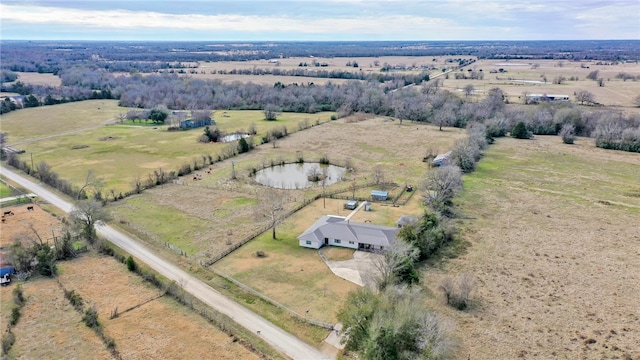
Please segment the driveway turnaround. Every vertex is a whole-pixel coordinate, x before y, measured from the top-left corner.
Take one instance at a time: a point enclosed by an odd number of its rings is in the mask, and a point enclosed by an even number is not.
[[[174,265],[156,255],[143,245],[126,235],[107,225],[96,226],[97,233],[153,269],[166,278],[183,285],[185,290],[214,309],[228,316],[241,326],[257,334],[277,350],[294,359],[331,359],[331,355],[326,355],[258,315],[215,290],[208,285]],[[30,190],[44,200],[68,213],[73,210],[73,205],[42,186],[21,175],[5,167],[1,167],[1,174],[11,180]]]

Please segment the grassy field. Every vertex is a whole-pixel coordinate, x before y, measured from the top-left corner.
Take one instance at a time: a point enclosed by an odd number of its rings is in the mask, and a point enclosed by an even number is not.
[[[8,144],[31,140],[38,139],[88,128],[114,121],[119,113],[126,112],[126,108],[119,107],[116,100],[88,100],[77,102],[32,108],[11,112],[2,116],[0,123],[3,132],[8,132]],[[77,134],[73,136],[83,136]],[[66,144],[75,144],[71,142]]]
[[[344,190],[343,195],[350,195],[349,187],[352,180],[359,184],[371,181],[371,171],[375,165],[382,165],[386,181],[393,181],[403,186],[407,183],[419,187],[428,166],[421,161],[427,149],[443,152],[451,146],[455,140],[463,136],[465,132],[456,128],[440,132],[435,127],[407,124],[400,125],[382,118],[377,118],[355,123],[347,123],[341,120],[314,127],[294,134],[278,142],[275,148],[269,144],[260,146],[253,151],[234,158],[237,180],[230,180],[232,164],[228,161],[217,163],[211,166],[212,172],[200,171],[203,180],[193,181],[192,177],[180,179],[179,184],[168,184],[109,206],[123,225],[157,246],[163,246],[165,242],[169,242],[188,253],[192,257],[203,260],[219,252],[265,225],[268,219],[258,210],[263,202],[264,187],[256,183],[249,175],[252,168],[260,168],[274,159],[294,160],[300,155],[310,162],[325,155],[334,163],[342,164],[349,159],[356,170],[347,174],[344,180],[328,187],[327,191]],[[380,207],[374,206],[374,211],[356,215],[363,221],[370,220],[393,226],[404,210],[415,216],[420,214],[419,201],[420,195],[416,194],[406,208]],[[282,195],[285,199],[285,208],[289,209],[322,192],[320,186],[307,189],[282,191]],[[342,213],[342,200],[326,210],[332,213]],[[356,196],[366,197],[370,195],[371,188],[357,190]],[[366,137],[360,137],[364,133],[371,133]],[[355,138],[359,141],[349,141]]]
[[[11,142],[33,139],[41,139],[19,146],[28,152],[21,156],[26,160],[30,161],[29,155],[33,153],[34,165],[44,160],[63,178],[68,179],[79,186],[83,184],[88,170],[93,169],[98,177],[104,181],[104,191],[109,192],[112,188],[116,193],[132,190],[134,177],[139,176],[145,182],[149,173],[162,168],[166,171],[176,171],[184,164],[192,164],[196,159],[202,167],[202,156],[208,154],[216,157],[228,144],[204,144],[196,141],[204,129],[175,132],[166,131],[166,126],[154,127],[119,125],[91,127],[83,131],[71,132],[84,126],[95,125],[111,120],[120,112],[127,109],[117,107],[115,101],[101,101],[97,103],[89,101],[23,110],[8,114],[3,120],[2,127],[8,131]],[[231,132],[246,130],[254,123],[258,132],[256,142],[260,142],[260,136],[275,127],[286,126],[291,133],[296,130],[300,122],[306,121],[310,124],[329,121],[331,113],[306,114],[290,113],[283,113],[277,121],[264,121],[262,111],[225,111],[216,116],[217,125],[222,131]],[[78,116],[72,121],[66,115],[79,112],[96,113],[101,115],[81,117],[92,120],[88,123],[78,123]],[[39,120],[30,126],[31,119],[44,119],[43,109],[57,114],[47,125],[40,126],[45,120]],[[94,108],[96,104],[100,105],[104,102],[112,107],[107,110]],[[60,136],[44,138],[52,132]]]
[[[12,190],[8,185],[1,181],[0,182],[0,198],[8,197],[12,196]]]
[[[640,318],[637,311],[638,280],[640,276],[638,219],[640,215],[640,158],[636,154],[596,149],[591,139],[579,138],[575,145],[564,145],[558,137],[537,136],[534,140],[500,139],[488,149],[476,172],[464,177],[465,188],[456,208],[470,219],[462,221],[463,237],[469,244],[465,254],[423,274],[424,286],[433,295],[428,301],[435,310],[456,320],[461,344],[459,357],[506,359],[523,358],[595,359],[640,358]],[[475,306],[468,312],[458,312],[447,307],[438,287],[443,276],[470,273],[476,278]]]
[[[214,327],[201,317],[195,314],[166,296],[158,297],[161,293],[156,289],[147,284],[138,276],[127,271],[125,266],[108,257],[85,256],[85,257],[61,264],[60,282],[68,289],[74,289],[89,303],[95,305],[104,325],[105,333],[114,338],[118,349],[123,357],[129,359],[168,358],[202,358],[213,357],[223,359],[259,359],[257,355],[247,350],[231,338]],[[120,314],[117,318],[109,319],[111,312],[116,308]],[[135,310],[125,311],[136,306]],[[101,271],[94,271],[97,267]]]
[[[188,252],[187,259],[173,256],[185,266],[192,266],[195,272],[205,279],[215,278],[204,269],[199,269],[197,260],[208,258],[266,223],[266,218],[257,210],[262,200],[263,186],[255,183],[249,175],[250,169],[279,158],[291,161],[302,155],[308,162],[326,155],[332,162],[343,163],[348,159],[355,169],[343,181],[328,187],[327,191],[341,189],[347,196],[350,182],[363,183],[369,181],[373,167],[380,164],[384,169],[386,180],[401,184],[410,183],[419,188],[428,166],[421,161],[426,151],[443,152],[450,148],[455,140],[464,136],[464,131],[457,129],[439,131],[436,127],[406,123],[402,125],[384,118],[374,118],[360,122],[334,121],[296,133],[278,142],[276,147],[266,144],[249,153],[234,158],[238,179],[230,181],[231,165],[229,161],[213,164],[211,173],[201,171],[202,180],[182,179],[179,184],[169,184],[110,205],[120,225],[137,234],[159,250],[166,241]],[[288,219],[277,228],[278,240],[271,240],[270,230],[234,252],[213,266],[303,315],[307,309],[312,318],[332,323],[336,321],[337,304],[356,285],[335,277],[321,260],[316,251],[300,248],[295,237],[324,214],[348,215],[349,211],[343,209],[344,200],[328,199],[314,202]],[[326,335],[326,331],[301,324],[281,311],[265,305],[254,297],[240,292],[231,292],[232,296],[259,313],[311,343],[318,345]],[[361,211],[353,218],[357,221],[369,221],[394,226],[399,216],[405,214],[419,216],[423,211],[419,190],[406,206],[394,207],[374,204],[371,212]],[[290,208],[321,192],[321,187],[284,191],[285,207]],[[368,197],[371,189],[358,190],[358,195]],[[263,258],[255,257],[256,251],[264,251],[267,256]],[[212,283],[216,287],[229,288],[226,284]],[[349,255],[335,255],[341,258]]]
[[[633,81],[629,80],[625,81],[615,78],[618,73],[623,72],[636,76],[640,75],[640,64],[632,63],[622,63],[615,65],[597,65],[593,62],[574,62],[545,60],[515,61],[481,60],[465,68],[465,73],[470,69],[483,72],[484,76],[483,80],[454,79],[454,74],[450,74],[449,79],[442,78],[444,88],[459,93],[466,85],[471,84],[475,87],[476,91],[472,98],[480,98],[491,88],[498,87],[504,91],[511,103],[524,103],[524,92],[539,94],[559,94],[568,95],[571,101],[575,101],[574,93],[581,90],[585,90],[594,94],[596,102],[609,106],[631,108],[635,107],[634,100],[640,93],[640,80]],[[587,79],[587,75],[594,70],[600,71],[597,77],[605,79],[605,86],[600,87],[596,81]],[[558,75],[566,78],[577,77],[577,81],[566,80],[561,84],[551,84]],[[528,83],[519,82],[523,80],[544,82],[545,76],[548,84]],[[503,73],[490,73],[491,70],[497,70],[501,68],[507,71]],[[537,64],[537,69],[531,65]]]
[[[27,72],[15,72],[18,76],[17,80],[29,85],[59,86],[61,85],[61,79],[56,75],[51,74],[47,73]]]
[[[41,278],[31,280],[23,284],[27,303],[21,311],[21,318],[13,330],[16,341],[9,354],[10,359],[84,359],[88,358],[97,359],[112,359],[111,355],[97,336],[81,321],[82,315],[75,310],[64,297],[63,291],[56,282],[50,279]]]

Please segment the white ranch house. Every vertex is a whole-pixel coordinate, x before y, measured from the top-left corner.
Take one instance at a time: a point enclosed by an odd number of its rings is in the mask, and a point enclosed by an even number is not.
[[[309,248],[318,249],[323,246],[327,245],[345,247],[355,249],[374,251],[382,251],[388,249],[395,239],[399,229],[394,227],[390,227],[349,221],[344,217],[330,215],[326,215],[318,220],[298,237],[300,246]]]

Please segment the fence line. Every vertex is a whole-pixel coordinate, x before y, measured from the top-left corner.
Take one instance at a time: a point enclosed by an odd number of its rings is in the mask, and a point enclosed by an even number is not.
[[[307,322],[311,324],[331,330],[335,327],[331,324],[317,320],[309,318],[300,314],[295,311],[257,291],[224,273],[212,267],[212,271],[246,291],[279,308],[286,311],[292,315],[300,320]]]
[[[235,243],[210,259],[206,260],[201,260],[200,264],[205,267],[209,267],[240,247],[247,243],[266,231],[272,228],[272,224],[268,224],[261,227],[241,240]],[[280,216],[279,220],[285,219],[291,216],[313,202],[323,197],[342,199],[343,198],[348,200],[353,198],[346,196],[337,196],[337,194],[353,190],[354,187],[350,187],[345,189],[338,189],[330,192],[320,193],[308,199],[304,199],[302,203],[297,205],[290,211]],[[373,186],[376,183],[365,183],[367,184],[358,185],[354,188],[359,189]],[[392,183],[377,184],[391,187],[392,186],[399,186],[395,183],[391,182]],[[370,200],[367,198],[356,198],[360,201],[365,201]]]

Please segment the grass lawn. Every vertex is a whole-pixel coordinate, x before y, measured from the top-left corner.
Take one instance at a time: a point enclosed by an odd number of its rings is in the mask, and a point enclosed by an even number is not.
[[[323,208],[323,200],[318,200],[293,215],[277,227],[277,240],[273,240],[269,230],[214,265],[218,269],[303,315],[307,309],[310,317],[324,322],[335,323],[337,311],[341,308],[336,305],[346,298],[347,293],[358,286],[334,275],[324,263],[316,250],[299,247],[297,236],[321,216],[328,213],[335,214],[335,208],[344,201],[327,199],[327,209]],[[257,251],[264,251],[266,257],[256,257]],[[346,254],[337,255],[337,249],[335,257],[343,258]]]
[[[461,344],[459,356],[463,357],[470,353],[480,358],[582,358],[586,359],[635,358],[640,355],[640,319],[637,313],[637,286],[632,286],[640,276],[638,219],[640,214],[640,157],[636,154],[595,148],[592,139],[578,138],[575,145],[565,145],[557,136],[536,136],[533,140],[499,139],[489,147],[474,173],[464,176],[464,191],[456,201],[457,210],[467,218],[459,221],[464,240],[469,244],[464,254],[448,261],[440,268],[426,269],[422,277],[426,291],[437,295],[426,300],[438,312],[456,320]],[[444,276],[468,273],[476,277],[475,307],[462,313],[446,307],[438,286]]]
[[[126,112],[128,108],[118,107],[118,100],[87,100],[85,101],[23,109],[2,115],[1,125],[2,131],[8,133],[8,143],[10,144],[32,139],[37,139],[68,132],[80,130],[113,121],[119,113]],[[75,143],[71,140],[69,147]],[[80,133],[75,136],[82,136]],[[20,148],[25,148],[21,144]]]
[[[6,184],[2,181],[0,181],[0,198],[3,198],[13,196],[13,193],[11,188]]]
[[[21,157],[25,160],[30,160],[29,156],[33,153],[34,165],[45,160],[61,177],[71,181],[79,186],[83,183],[88,169],[93,169],[98,177],[104,180],[104,191],[109,193],[112,189],[117,193],[132,190],[135,177],[140,176],[144,182],[150,173],[161,168],[166,171],[177,171],[184,164],[193,164],[196,160],[202,167],[203,155],[211,155],[215,160],[228,144],[204,144],[196,141],[204,129],[173,132],[166,131],[167,126],[138,126],[115,125],[91,128],[81,132],[44,139],[19,146],[28,152]],[[309,124],[329,121],[331,113],[307,114],[283,113],[277,121],[264,121],[262,111],[227,111],[226,115],[216,119],[219,129],[229,133],[248,129],[251,124],[255,124],[258,132],[255,141],[259,143],[262,135],[276,127],[286,126],[290,132],[296,131],[300,122],[307,120]],[[40,138],[50,134],[40,130],[40,124],[22,125],[31,123],[27,119],[44,117],[31,111],[45,108],[33,108],[10,113],[7,120],[3,117],[3,129],[6,123],[11,142],[33,138]],[[86,112],[95,111],[89,101],[77,103],[51,106],[57,117],[46,126],[56,126],[55,132],[62,134],[67,130],[78,129],[78,117],[72,117],[76,122],[68,121],[68,114],[78,112],[83,106]],[[113,118],[123,108],[117,108],[116,102],[106,101],[113,106],[110,117],[93,115],[94,122],[85,123],[81,126],[94,125]],[[107,112],[106,108],[101,108],[102,114]],[[10,119],[11,114],[18,116]]]

